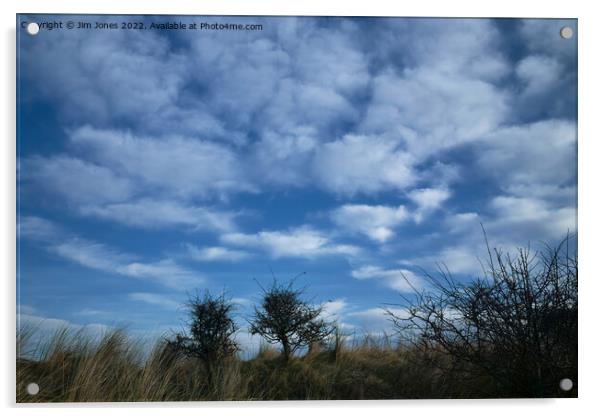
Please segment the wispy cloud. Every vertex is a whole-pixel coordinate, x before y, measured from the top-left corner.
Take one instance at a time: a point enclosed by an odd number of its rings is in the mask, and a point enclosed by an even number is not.
[[[108,314],[108,312],[102,310],[89,308],[85,308],[76,313],[78,314],[77,315],[86,317],[90,317],[94,316],[98,317],[103,316]]]
[[[35,191],[55,197],[59,197],[61,201],[66,201],[75,206],[82,204],[115,202],[127,200],[134,194],[134,186],[131,181],[117,174],[113,169],[66,155],[59,155],[50,157],[35,156],[27,158],[21,161],[21,180],[31,184]]]
[[[380,267],[371,265],[368,265],[352,270],[351,275],[356,279],[362,280],[373,279],[377,280],[389,288],[403,292],[408,292],[421,287],[422,286],[421,281],[414,273],[409,270],[403,269],[384,269]]]
[[[136,262],[118,265],[113,271],[131,277],[155,280],[162,284],[175,289],[184,289],[197,286],[202,283],[204,279],[201,274],[187,269],[177,264],[174,260],[168,258],[159,261],[146,263]]]
[[[157,229],[177,227],[192,231],[230,231],[236,228],[233,221],[235,214],[225,211],[218,211],[200,206],[192,206],[176,201],[149,199],[143,199],[126,203],[90,206],[82,206],[80,210],[82,214],[116,222],[135,227],[150,229]]]
[[[164,294],[151,293],[141,292],[136,292],[128,294],[128,298],[132,300],[141,302],[146,303],[153,306],[158,306],[165,309],[172,310],[176,310],[182,306],[182,304],[176,301],[169,298]]]
[[[186,246],[188,254],[192,259],[203,262],[216,262],[220,261],[233,262],[240,261],[248,258],[252,255],[245,251],[232,249],[218,246],[200,248],[189,244]]]
[[[61,238],[64,234],[64,230],[54,223],[41,217],[20,215],[18,219],[18,237],[33,240],[40,242],[49,242]]]
[[[356,254],[360,251],[358,247],[351,245],[333,243],[329,238],[318,231],[308,227],[300,227],[291,229],[287,231],[262,231],[255,234],[251,234],[235,233],[222,235],[221,239],[224,243],[239,246],[263,250],[267,252],[273,257],[277,258],[284,257],[298,257],[313,258],[328,255],[351,255]]]
[[[60,257],[89,268],[109,273],[113,273],[131,277],[151,280],[172,288],[183,289],[200,284],[203,280],[202,275],[179,265],[172,259],[168,258],[153,262],[145,262],[139,261],[136,255],[120,251],[105,244],[75,236],[64,231],[53,232],[62,229],[50,221],[35,217],[26,217],[26,232],[20,235],[24,238],[30,238],[41,244],[52,253]]]
[[[120,264],[126,263],[132,260],[133,256],[122,253],[103,244],[92,241],[74,237],[60,243],[50,246],[49,249],[60,256],[87,267],[99,270],[115,272]]]

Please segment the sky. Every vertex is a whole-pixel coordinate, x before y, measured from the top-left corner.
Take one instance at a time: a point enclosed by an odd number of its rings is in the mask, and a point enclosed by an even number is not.
[[[577,231],[577,29],[576,20],[278,17],[106,16],[19,15],[21,21],[143,22],[230,23],[261,25],[263,30],[41,30],[37,37],[18,32],[17,72],[18,92],[18,320],[50,330],[63,326],[101,330],[123,325],[135,335],[157,335],[182,327],[187,299],[196,292],[226,293],[236,303],[241,342],[253,344],[244,324],[261,297],[260,286],[297,277],[297,285],[306,287],[307,300],[325,308],[325,314],[352,333],[374,333],[391,328],[382,306],[403,302],[398,294],[428,287],[423,274],[443,264],[461,281],[483,276],[484,228],[491,246],[510,251],[530,244],[535,250]],[[562,26],[570,26],[575,34],[570,40],[558,36]]]

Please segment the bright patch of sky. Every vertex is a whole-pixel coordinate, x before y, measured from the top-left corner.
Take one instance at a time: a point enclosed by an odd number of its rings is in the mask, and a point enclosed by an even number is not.
[[[185,313],[180,306],[195,291],[227,292],[236,300],[241,324],[262,294],[256,281],[269,285],[273,275],[284,280],[302,273],[297,282],[308,287],[308,296],[349,331],[373,333],[390,327],[382,304],[400,302],[399,293],[423,286],[422,270],[434,270],[443,262],[460,280],[483,274],[479,260],[484,256],[483,224],[492,246],[508,249],[543,242],[554,244],[577,229],[576,37],[567,41],[558,35],[561,26],[577,27],[573,20],[238,17],[183,17],[176,20],[263,24],[262,31],[201,31],[55,30],[18,38],[19,242],[19,299],[22,321],[104,328],[122,324],[142,333],[156,333],[180,326]],[[117,19],[163,22],[168,18],[146,16]],[[77,16],[82,21],[113,21],[116,17]],[[20,16],[22,20],[39,21],[42,16]]]

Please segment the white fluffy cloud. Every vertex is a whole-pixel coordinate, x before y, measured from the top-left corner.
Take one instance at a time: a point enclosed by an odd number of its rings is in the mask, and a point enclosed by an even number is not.
[[[329,216],[337,226],[350,232],[362,234],[379,243],[384,243],[390,240],[395,234],[395,228],[401,225],[412,217],[416,223],[420,223],[425,216],[438,209],[451,194],[447,188],[419,188],[408,193],[408,197],[416,206],[415,211],[409,211],[404,205],[394,206],[355,204],[346,204],[332,211]]]
[[[260,249],[266,251],[274,258],[287,257],[296,257],[313,258],[328,255],[350,255],[357,254],[359,250],[356,246],[333,243],[329,238],[318,231],[308,227],[301,227],[291,229],[287,231],[261,231],[255,234],[232,233],[221,236],[221,240],[225,243],[232,245]]]
[[[422,47],[409,49],[404,57],[406,65],[402,71],[385,70],[374,77],[372,98],[361,126],[364,132],[402,138],[407,152],[415,158],[415,163],[464,143],[478,140],[482,135],[495,130],[505,119],[509,112],[508,93],[493,83],[509,73],[512,67],[498,51],[499,33],[491,21],[463,20],[446,22],[425,20],[415,25],[409,25],[405,32],[397,35],[408,44],[420,44]]]
[[[554,241],[564,238],[568,232],[573,233],[577,231],[577,208],[573,205],[555,207],[544,200],[536,198],[507,196],[498,196],[491,201],[490,206],[495,216],[488,227],[493,235],[506,236],[509,240],[518,244],[533,240],[535,235],[540,240]]]
[[[413,157],[401,149],[399,141],[376,136],[368,136],[348,135],[343,138],[323,145],[316,154],[313,165],[319,184],[331,191],[344,194],[371,193],[392,189],[403,189],[413,184],[416,179],[412,167]]]
[[[481,135],[494,131],[503,120],[507,111],[507,101],[506,94],[487,82],[465,77],[459,74],[443,74],[428,67],[404,71],[404,77],[390,74],[383,74],[376,78],[374,96],[363,126],[369,132],[392,135],[402,136],[409,152],[417,160],[423,160],[429,156],[466,142],[479,139]]]
[[[463,74],[470,78],[488,81],[498,79],[509,73],[511,69],[506,57],[499,50],[501,32],[491,20],[483,19],[463,19],[442,21],[441,19],[422,19],[412,24],[407,25],[399,35],[405,44],[420,44],[421,48],[411,47],[404,51],[409,67],[428,67],[444,74]]]
[[[417,205],[417,208],[413,215],[416,222],[418,223],[422,222],[423,218],[430,213],[440,208],[441,204],[451,196],[450,190],[443,188],[423,188],[421,189],[415,189],[408,194],[409,198]]]
[[[311,176],[308,177],[307,167],[311,164],[312,159],[319,144],[315,127],[302,126],[292,128],[281,134],[271,130],[266,131],[260,140],[254,146],[252,164],[254,172],[261,172],[256,179],[265,183],[293,186],[305,186],[312,180]],[[269,169],[264,168],[269,165]]]
[[[444,248],[432,255],[416,259],[411,263],[418,265],[426,270],[437,270],[440,268],[453,274],[451,275],[467,274],[473,277],[482,277],[483,273],[483,269],[482,262],[486,262],[486,254],[485,241],[481,243],[463,245],[449,246]]]
[[[330,300],[321,305],[323,309],[323,313],[327,318],[331,319],[335,318],[339,318],[344,310],[348,308],[348,305],[345,299],[333,299],[335,300]]]
[[[553,119],[525,125],[514,126],[501,129],[486,136],[478,148],[478,165],[482,173],[493,177],[507,192],[530,196],[547,191],[550,186],[555,188],[557,192],[576,178],[577,156],[576,126],[574,122]]]
[[[347,204],[338,208],[331,213],[331,217],[336,225],[347,230],[363,234],[375,241],[383,243],[390,239],[394,234],[394,228],[404,222],[409,216],[407,211],[404,206],[393,207],[378,205],[367,205]]]
[[[419,209],[424,210],[438,209],[442,202],[449,198],[450,194],[449,190],[445,189],[431,188],[423,188],[414,190],[409,193],[409,198],[418,205]]]
[[[347,315],[349,311],[350,307],[349,303],[343,298],[339,298],[337,299],[329,300],[325,302],[320,305],[314,305],[317,307],[321,307],[322,309],[321,317],[327,321],[336,323],[337,328],[343,330],[348,329],[354,327],[347,322]]]
[[[531,95],[544,93],[554,87],[554,83],[558,81],[562,69],[558,61],[551,57],[540,55],[530,55],[519,62],[516,69],[517,74],[526,84],[522,94]]]
[[[465,273],[477,275],[482,274],[483,270],[481,261],[485,260],[480,256],[484,254],[484,250],[475,250],[475,248],[461,246],[456,247],[448,247],[444,249],[438,254],[439,262],[447,268],[453,273]]]
[[[454,234],[459,234],[468,233],[476,229],[480,228],[480,222],[482,220],[477,213],[473,212],[461,212],[456,214],[447,215],[444,219],[445,231]]]

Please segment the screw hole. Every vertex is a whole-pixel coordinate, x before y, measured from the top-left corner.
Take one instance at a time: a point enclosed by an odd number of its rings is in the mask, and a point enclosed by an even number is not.
[[[561,380],[559,384],[561,390],[565,391],[569,391],[573,388],[573,384],[572,380],[568,378],[565,378]]]
[[[571,27],[567,26],[563,27],[562,27],[560,31],[560,36],[564,39],[569,39],[573,37],[573,31]]]
[[[36,383],[30,383],[26,386],[26,390],[29,395],[36,395],[39,393],[40,389],[39,385]]]
[[[32,36],[37,35],[40,29],[39,25],[38,24],[34,22],[31,22],[27,24],[26,29],[27,33]]]

